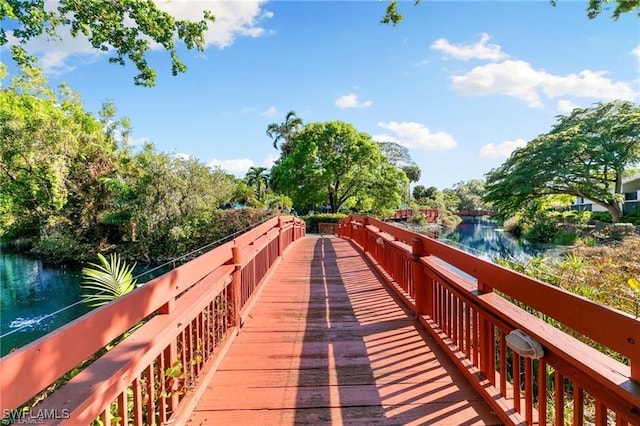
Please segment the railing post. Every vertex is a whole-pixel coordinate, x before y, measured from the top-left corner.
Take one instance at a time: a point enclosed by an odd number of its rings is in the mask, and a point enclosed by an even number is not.
[[[638,360],[630,360],[631,375],[630,379],[635,382],[640,384],[640,361]]]
[[[432,296],[430,279],[424,271],[424,265],[420,262],[420,258],[428,255],[422,243],[422,239],[416,237],[412,239],[412,272],[414,283],[415,315],[419,317],[424,314],[431,314],[429,307],[431,306],[430,299]]]
[[[482,315],[479,317],[479,338],[480,360],[479,369],[491,383],[495,385],[495,338],[492,326],[488,318]],[[482,280],[478,280],[477,288],[479,294],[483,294],[492,292],[493,288]]]
[[[174,365],[178,361],[177,352],[177,344],[176,339],[173,339],[165,349],[163,352],[164,362],[165,369]],[[167,398],[167,403],[170,411],[173,411],[178,404],[179,403],[178,396],[174,391],[176,390],[177,384],[173,384],[171,389],[165,389],[169,396]],[[162,314],[167,315],[172,313],[175,311],[176,301],[173,297],[158,309],[158,314]]]
[[[232,261],[235,266],[235,268],[232,274],[232,285],[231,290],[232,294],[233,308],[234,325],[239,327],[241,326],[240,321],[241,286],[242,270],[242,250],[235,241],[232,250]]]
[[[284,241],[283,224],[283,220],[282,216],[278,216],[278,226],[279,230],[278,237],[278,257],[282,257],[283,251]],[[294,223],[294,233],[295,231],[295,221]]]
[[[363,230],[362,228],[363,242],[362,246],[363,248],[363,252],[365,253],[370,252],[367,226],[369,223],[369,217],[365,217],[363,220],[362,224]]]

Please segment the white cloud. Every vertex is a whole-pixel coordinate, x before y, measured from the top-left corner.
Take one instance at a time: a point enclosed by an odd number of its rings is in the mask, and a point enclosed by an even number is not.
[[[270,106],[270,107],[260,113],[260,115],[270,117],[275,117],[278,115],[278,111],[277,110],[274,106]]]
[[[141,146],[152,141],[146,137],[135,138],[130,136],[128,139],[128,141],[129,145],[136,146]]]
[[[263,161],[262,166],[270,169],[274,164],[275,162],[280,156],[276,154],[272,153],[271,153],[267,155],[267,156]]]
[[[260,25],[266,19],[273,17],[273,12],[263,10],[262,6],[267,0],[247,1],[201,1],[179,0],[155,0],[158,7],[179,19],[187,19],[197,21],[202,19],[204,10],[209,10],[215,15],[216,19],[214,23],[208,23],[209,28],[205,34],[205,42],[207,46],[212,45],[222,49],[231,45],[237,36],[254,37],[260,37],[271,33]],[[46,36],[30,40],[25,47],[27,51],[39,57],[45,72],[55,74],[60,74],[74,70],[78,64],[95,62],[109,52],[102,52],[92,47],[86,37],[82,36],[73,38],[67,28],[61,27],[58,31],[59,39],[51,40]],[[9,42],[7,46],[18,43],[10,31],[8,34]],[[151,49],[158,50],[163,48],[160,44],[152,42]],[[57,4],[54,2],[45,2],[45,4]]]
[[[638,45],[638,46],[631,50],[629,53],[634,56],[640,61],[640,45]]]
[[[224,170],[229,173],[233,174],[240,177],[244,176],[249,168],[254,166],[254,162],[250,159],[246,158],[238,159],[229,159],[221,160],[214,158],[208,164],[208,166],[213,168],[218,167]]]
[[[209,23],[209,29],[205,35],[205,42],[209,45],[214,45],[220,48],[228,47],[232,44],[237,36],[259,37],[269,33],[260,24],[263,20],[273,18],[273,12],[263,10],[262,6],[267,0],[249,1],[203,1],[181,0],[155,0],[158,7],[179,19],[201,20],[205,9],[215,14],[215,23]]]
[[[572,96],[607,101],[616,99],[635,100],[638,96],[638,92],[627,82],[615,82],[608,78],[605,71],[597,71],[585,70],[563,76],[551,74],[543,70],[536,70],[529,63],[519,60],[509,60],[499,63],[493,63],[476,67],[466,74],[452,76],[453,88],[461,94],[475,96],[501,93],[524,100],[530,107],[543,107],[541,96],[543,94],[550,98],[556,98],[564,96]]]
[[[451,135],[443,132],[431,133],[429,129],[423,124],[415,122],[406,122],[379,122],[378,126],[391,131],[397,135],[394,137],[388,137],[385,135],[376,135],[373,140],[382,141],[391,141],[396,142],[408,148],[419,148],[427,150],[444,150],[456,148],[457,143]]]
[[[557,103],[557,108],[559,112],[564,113],[571,113],[575,108],[579,108],[580,106],[569,100],[559,100]]]
[[[334,105],[339,108],[366,108],[371,106],[373,103],[371,100],[360,102],[357,95],[353,94],[349,94],[340,97],[335,101]]]
[[[515,149],[526,146],[526,142],[522,139],[517,139],[513,141],[505,141],[499,144],[490,143],[481,147],[480,152],[480,158],[487,160],[492,160],[500,158],[504,159],[508,158]]]
[[[377,134],[372,136],[372,139],[377,142],[387,142],[400,143],[398,139],[396,137],[385,134]]]
[[[490,38],[489,34],[483,33],[479,42],[470,45],[458,44],[453,44],[444,38],[441,38],[433,42],[430,49],[442,51],[446,56],[461,60],[480,59],[493,61],[497,61],[505,59],[508,57],[505,53],[501,51],[501,46],[494,44],[487,44]]]

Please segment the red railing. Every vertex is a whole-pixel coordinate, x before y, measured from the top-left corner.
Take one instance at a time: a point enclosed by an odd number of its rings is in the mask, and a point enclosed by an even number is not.
[[[415,312],[417,316],[505,424],[593,424],[640,425],[640,322],[629,315],[595,303],[581,297],[483,260],[429,238],[368,217],[350,216],[338,224],[338,235],[356,243],[397,293]],[[544,356],[538,360],[522,356],[507,346],[505,337],[517,328],[540,343],[544,349]],[[614,351],[627,360],[629,365],[620,362],[550,325],[554,321],[564,325],[590,341]]]
[[[426,219],[428,223],[437,223],[439,216],[439,209],[421,209],[416,211],[423,215]],[[390,219],[405,219],[411,217],[414,213],[414,209],[398,209]]]
[[[154,280],[113,302],[95,310],[57,330],[0,359],[0,392],[2,415],[9,420],[21,423],[36,421],[40,424],[90,424],[98,418],[105,425],[181,424],[186,421],[204,388],[201,384],[211,376],[238,332],[242,320],[255,302],[262,283],[289,245],[305,235],[305,223],[299,219],[288,216],[273,219]],[[89,358],[94,358],[91,364],[31,410],[16,412],[18,408]],[[103,348],[115,340],[119,341],[105,352]]]

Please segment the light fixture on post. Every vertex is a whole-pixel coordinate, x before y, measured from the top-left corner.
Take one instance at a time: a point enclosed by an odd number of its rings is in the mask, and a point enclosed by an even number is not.
[[[532,337],[526,334],[522,331],[518,329],[515,329],[505,336],[506,344],[510,348],[520,356],[534,359],[538,359],[544,356],[544,350],[541,344]]]
[[[384,241],[382,237],[379,237],[376,239],[376,243],[379,245],[384,246]]]

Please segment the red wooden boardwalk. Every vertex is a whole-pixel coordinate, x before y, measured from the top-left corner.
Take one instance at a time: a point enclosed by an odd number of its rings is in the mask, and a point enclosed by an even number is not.
[[[399,303],[348,240],[308,236],[294,245],[272,276],[251,315],[223,361],[193,413],[189,425],[369,424],[499,424],[498,420],[418,322]]]

